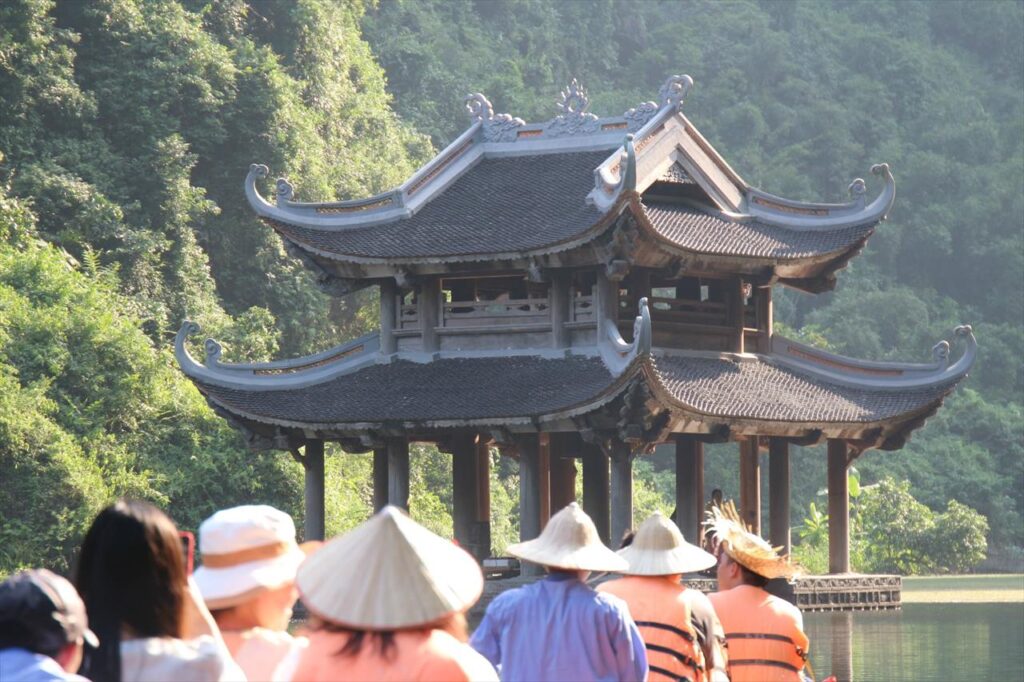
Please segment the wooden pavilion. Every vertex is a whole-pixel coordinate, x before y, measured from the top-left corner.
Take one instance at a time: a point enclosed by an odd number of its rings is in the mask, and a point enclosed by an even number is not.
[[[689,540],[697,540],[703,508],[703,445],[708,442],[738,442],[741,513],[760,529],[760,450],[768,448],[770,541],[789,550],[789,446],[827,442],[831,572],[849,572],[847,467],[866,448],[896,449],[934,413],[975,361],[976,341],[968,325],[934,346],[928,362],[917,364],[867,361],[840,356],[774,334],[771,297],[776,284],[814,293],[833,289],[838,271],[857,254],[893,205],[896,184],[887,164],[872,167],[881,190],[869,201],[864,180],[853,180],[848,204],[805,203],[778,197],[751,187],[730,167],[680,110],[692,79],[673,75],[661,88],[657,101],[642,103],[618,117],[600,118],[588,112],[587,92],[574,81],[562,94],[557,117],[537,125],[500,113],[480,93],[467,98],[470,128],[398,188],[363,200],[311,203],[295,201],[291,184],[280,178],[270,202],[259,191],[269,169],[253,164],[244,185],[252,209],[279,234],[289,252],[307,265],[324,291],[339,296],[374,285],[380,292],[380,330],[309,357],[257,364],[222,364],[219,344],[207,339],[203,363],[190,357],[185,340],[199,328],[187,321],[176,336],[177,361],[218,413],[243,433],[252,448],[290,450],[306,469],[306,538],[323,537],[324,441],[339,442],[347,452],[374,451],[374,504],[408,506],[410,441],[430,441],[453,456],[455,536],[480,559],[490,554],[488,469],[490,444],[520,461],[520,536],[536,537],[550,513],[575,498],[576,461],[582,465],[583,506],[612,545],[632,526],[632,461],[662,443],[675,443],[678,522]],[[951,362],[951,342],[960,339],[965,350]]]

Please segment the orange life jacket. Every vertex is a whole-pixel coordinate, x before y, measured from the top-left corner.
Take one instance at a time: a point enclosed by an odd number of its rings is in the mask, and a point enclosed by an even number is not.
[[[627,576],[620,579],[606,582],[598,586],[597,590],[614,595],[624,600],[645,642],[649,666],[649,679],[653,682],[662,680],[700,682],[704,680],[704,657],[691,621],[691,610],[685,594],[688,589],[664,576]]]
[[[799,612],[796,607],[756,587],[741,585],[727,591],[710,594],[709,597],[722,624],[728,648],[729,671],[732,682],[799,682],[810,642],[801,630]]]

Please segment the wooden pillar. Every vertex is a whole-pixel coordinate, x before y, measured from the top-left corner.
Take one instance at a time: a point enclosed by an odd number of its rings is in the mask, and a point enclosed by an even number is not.
[[[740,513],[745,523],[758,535],[761,531],[761,525],[760,510],[761,506],[760,491],[760,469],[758,439],[755,435],[740,442]]]
[[[571,303],[570,294],[570,272],[557,272],[552,275],[550,292],[551,298],[552,344],[554,348],[567,348],[570,344],[570,332],[565,325],[569,320]]]
[[[537,435],[524,435],[515,439],[519,455],[520,503],[520,541],[526,541],[538,537],[541,531],[540,464],[540,453]],[[542,572],[539,566],[528,563],[522,563],[521,575],[538,575]]]
[[[686,540],[698,546],[702,546],[701,525],[703,521],[704,501],[704,443],[692,435],[680,434],[675,437],[676,454],[676,522]]]
[[[598,339],[603,339],[602,324],[606,320],[613,325],[617,325],[618,313],[618,282],[610,280],[603,269],[599,269],[596,286],[596,299],[595,304]]]
[[[743,283],[742,278],[736,277],[728,280],[727,285],[728,286],[726,299],[729,307],[728,312],[731,321],[731,325],[734,329],[734,341],[733,348],[734,352],[740,353],[744,353],[744,336],[743,332],[744,326]]]
[[[611,517],[610,540],[614,549],[618,548],[625,533],[633,529],[633,492],[632,457],[627,444],[613,442],[611,457],[610,495]]]
[[[771,337],[773,333],[773,311],[772,288],[769,286],[759,288],[758,293],[758,319],[760,331],[758,352],[763,353],[769,353],[771,349]]]
[[[848,446],[844,440],[829,439],[827,448],[828,464],[828,502],[829,524],[829,570],[831,574],[846,573],[850,571],[849,552],[849,496],[847,472],[848,464]]]
[[[789,443],[785,439],[772,437],[769,442],[769,488],[770,542],[773,547],[782,547],[783,554],[789,555],[791,550],[790,507],[790,466]]]
[[[396,352],[397,346],[394,330],[397,317],[397,288],[393,279],[389,278],[382,281],[379,288],[380,294],[380,343],[381,353],[386,355]]]
[[[388,503],[409,510],[409,446],[408,439],[403,437],[397,437],[387,439]]]
[[[436,330],[440,323],[440,309],[441,305],[440,286],[440,278],[433,277],[424,280],[420,286],[418,300],[418,310],[422,333],[422,344],[424,352],[433,352],[439,350],[439,341]]]
[[[477,492],[476,499],[477,503],[476,516],[476,544],[482,553],[482,559],[491,555],[491,532],[490,519],[491,513],[490,490],[490,447],[486,441],[478,437],[475,446],[476,450],[475,454],[477,462],[476,477]]]
[[[373,450],[373,503],[374,513],[379,511],[388,504],[389,493],[388,458],[388,451],[387,446]]]
[[[582,453],[583,499],[583,509],[594,522],[600,538],[605,544],[610,546],[609,482],[609,461],[607,456],[597,445],[585,442],[581,444]]]
[[[576,468],[575,461],[580,454],[579,447],[579,436],[574,433],[552,433],[550,437],[550,506],[552,513],[556,513],[576,499],[575,494]]]
[[[549,434],[542,433],[537,435],[538,451],[538,472],[540,515],[540,528],[543,529],[547,524],[551,516],[550,497],[550,447]]]
[[[480,473],[476,438],[474,434],[459,434],[453,437],[452,448],[453,496],[453,521],[455,538],[459,545],[480,560],[487,557],[490,548],[489,537],[485,547],[481,541],[479,528],[480,502],[480,490],[479,481]]]
[[[305,513],[304,540],[323,540],[325,536],[324,469],[324,441],[320,439],[307,440],[304,450],[303,463],[305,471]]]

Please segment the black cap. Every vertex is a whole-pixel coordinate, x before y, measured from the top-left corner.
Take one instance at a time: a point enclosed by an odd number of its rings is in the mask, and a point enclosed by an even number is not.
[[[0,646],[19,646],[39,653],[56,652],[69,644],[83,640],[96,648],[99,643],[94,633],[89,630],[85,606],[72,584],[64,578],[45,569],[36,569],[15,574],[0,584]]]

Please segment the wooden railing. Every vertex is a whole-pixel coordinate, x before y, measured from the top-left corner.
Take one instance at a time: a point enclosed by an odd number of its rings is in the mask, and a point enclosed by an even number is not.
[[[729,324],[726,305],[720,302],[702,301],[655,297],[649,297],[649,303],[652,320],[672,323],[706,325],[724,326]],[[635,304],[631,306],[629,301],[622,299],[620,303],[620,321],[624,321],[629,317],[628,312],[635,309]]]
[[[572,297],[571,316],[570,322],[588,322],[595,321],[594,298],[591,294],[590,296],[576,296]]]
[[[403,302],[402,297],[397,297],[396,308],[397,313],[396,330],[416,329],[420,328],[418,305],[415,303],[408,304]]]
[[[448,327],[455,326],[519,325],[528,324],[550,323],[551,317],[549,298],[530,298],[528,299],[513,299],[501,301],[461,301],[445,302],[442,307],[442,326]]]

